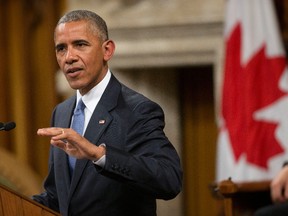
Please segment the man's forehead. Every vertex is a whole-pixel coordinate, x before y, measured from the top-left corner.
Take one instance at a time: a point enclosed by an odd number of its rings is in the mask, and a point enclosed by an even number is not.
[[[60,24],[56,27],[55,32],[54,39],[57,40],[69,40],[74,39],[72,40],[79,39],[89,37],[90,34],[91,36],[91,33],[87,27],[86,23],[74,22],[67,22],[69,23],[64,23]]]
[[[85,20],[81,21],[73,21],[59,24],[56,28],[55,30],[56,34],[58,32],[65,32],[82,31],[87,31],[88,27],[87,25],[87,21],[83,21]]]

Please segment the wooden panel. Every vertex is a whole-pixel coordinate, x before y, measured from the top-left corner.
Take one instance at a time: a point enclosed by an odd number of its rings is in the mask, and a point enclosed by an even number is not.
[[[0,185],[0,216],[53,216],[60,216],[60,214],[38,203],[27,197],[23,196],[12,190],[2,185]]]
[[[54,216],[56,215],[46,210],[42,209],[42,211],[41,216]]]
[[[208,188],[209,184],[214,181],[215,175],[215,165],[216,145],[217,129],[215,121],[215,115],[213,93],[213,78],[212,67],[206,66],[208,67],[200,67],[188,68],[180,71],[181,77],[180,82],[182,86],[181,92],[182,100],[182,105],[183,137],[183,144],[184,186],[185,216],[195,215],[200,216],[215,215],[218,210],[217,202],[212,197]]]
[[[22,200],[22,204],[24,213],[24,216],[40,215],[42,215],[42,208],[40,208],[37,206],[33,204],[32,203],[25,200]]]
[[[1,1],[0,10],[0,26],[5,26],[5,31],[2,31],[0,35],[1,44],[0,63],[0,91],[3,92],[0,99],[0,105],[1,121],[15,121],[17,125],[16,129],[6,133],[2,133],[0,137],[0,146],[15,154],[18,159],[30,165],[44,179],[47,173],[47,166],[49,147],[49,141],[37,136],[36,132],[38,128],[47,127],[50,122],[51,112],[58,100],[55,90],[55,73],[58,68],[57,62],[55,58],[53,35],[55,25],[63,9],[65,0],[53,0],[47,1],[31,0],[27,1],[19,0],[7,0]],[[26,126],[29,121],[29,127]]]
[[[0,216],[5,216],[4,213],[3,207],[3,203],[1,202],[2,198],[1,193],[1,187],[0,189]]]
[[[2,204],[3,212],[5,216],[23,216],[23,214],[21,202],[21,198],[13,195],[10,191],[4,190],[2,187],[1,190],[1,200]]]

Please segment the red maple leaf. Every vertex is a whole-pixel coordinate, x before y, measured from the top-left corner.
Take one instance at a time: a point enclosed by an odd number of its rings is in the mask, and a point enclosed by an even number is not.
[[[237,24],[226,44],[226,57],[225,74],[223,90],[222,109],[226,128],[228,129],[234,155],[237,161],[242,154],[246,154],[247,162],[259,166],[263,168],[267,168],[267,161],[272,157],[284,151],[275,138],[275,129],[278,124],[256,120],[253,118],[253,114],[258,110],[269,105],[285,94],[278,89],[278,83],[286,65],[285,58],[283,57],[268,58],[265,52],[266,46],[264,44],[245,65],[241,65],[241,25]]]

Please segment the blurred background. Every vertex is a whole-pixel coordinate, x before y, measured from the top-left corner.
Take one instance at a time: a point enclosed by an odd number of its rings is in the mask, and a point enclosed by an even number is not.
[[[116,43],[116,53],[110,64],[111,70],[123,83],[147,96],[161,105],[166,115],[166,133],[176,148],[181,157],[184,170],[184,187],[182,192],[175,200],[158,202],[158,216],[217,215],[221,208],[220,201],[212,197],[209,187],[216,179],[217,120],[223,75],[224,43],[223,31],[226,1],[220,0],[80,0],[0,0],[1,51],[0,56],[0,105],[0,122],[15,121],[17,125],[14,130],[0,132],[0,182],[28,196],[41,191],[43,181],[47,173],[48,164],[49,140],[36,135],[37,128],[49,126],[51,114],[56,104],[73,94],[58,68],[54,53],[53,32],[58,19],[68,10],[77,9],[90,9],[102,16],[107,22],[111,37]],[[283,0],[274,0],[283,45],[288,46],[288,2]]]

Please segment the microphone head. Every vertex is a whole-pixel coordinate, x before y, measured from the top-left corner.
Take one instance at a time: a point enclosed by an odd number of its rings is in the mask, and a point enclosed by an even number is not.
[[[4,124],[4,130],[7,131],[14,129],[16,127],[16,123],[14,122],[8,122]],[[0,125],[1,127],[1,123]]]

